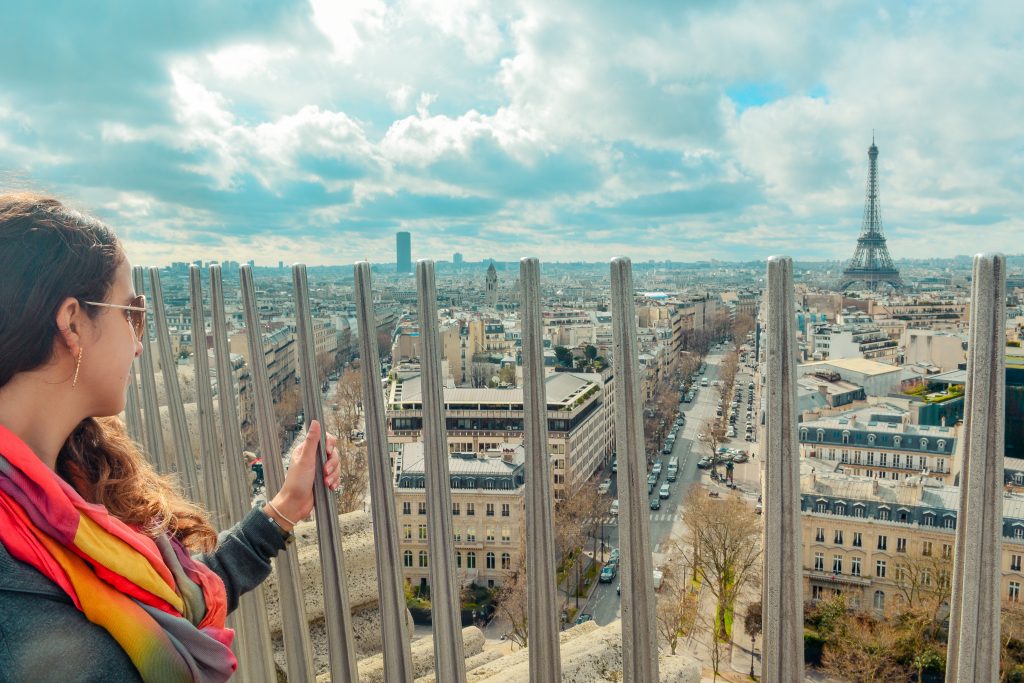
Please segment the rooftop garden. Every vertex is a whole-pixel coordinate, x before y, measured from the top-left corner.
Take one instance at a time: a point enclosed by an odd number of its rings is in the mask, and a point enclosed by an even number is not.
[[[964,385],[960,384],[952,384],[934,392],[931,386],[923,383],[915,387],[904,392],[907,395],[914,396],[927,403],[940,403],[964,396]]]

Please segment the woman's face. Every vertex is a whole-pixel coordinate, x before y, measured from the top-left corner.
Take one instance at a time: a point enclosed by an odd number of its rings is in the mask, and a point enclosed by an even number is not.
[[[77,390],[86,392],[90,417],[103,417],[116,415],[124,410],[133,359],[141,354],[142,346],[136,335],[126,310],[108,307],[95,307],[96,311],[91,327],[83,336],[81,343],[82,354]],[[125,306],[130,305],[135,296],[130,264],[123,258],[117,269],[113,283],[103,302]]]

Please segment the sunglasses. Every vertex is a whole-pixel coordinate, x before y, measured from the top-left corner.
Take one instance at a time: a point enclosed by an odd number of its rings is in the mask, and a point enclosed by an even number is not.
[[[81,302],[88,305],[118,309],[126,311],[126,318],[132,327],[137,339],[141,341],[146,329],[146,299],[145,295],[138,295],[130,301],[129,305],[122,305],[109,303],[86,301]]]

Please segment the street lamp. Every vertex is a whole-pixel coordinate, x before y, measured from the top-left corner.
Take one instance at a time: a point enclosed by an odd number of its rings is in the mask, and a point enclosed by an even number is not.
[[[754,658],[755,636],[751,634],[751,664],[750,675],[753,679],[755,675],[754,668]]]

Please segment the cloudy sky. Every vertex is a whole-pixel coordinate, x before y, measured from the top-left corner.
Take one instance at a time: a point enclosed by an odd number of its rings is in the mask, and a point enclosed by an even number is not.
[[[394,231],[412,231],[414,256],[448,260],[457,249],[469,260],[537,255],[546,260],[603,260],[619,254],[642,260],[752,259],[782,252],[809,259],[849,258],[859,231],[872,129],[878,143],[884,225],[893,257],[947,256],[983,250],[1024,251],[1024,2],[764,2],[485,0],[274,0],[170,2],[27,2],[1,0],[5,29],[0,46],[0,186],[53,192],[107,220],[127,242],[132,261],[157,264],[198,258],[343,264],[357,259],[394,260]]]

